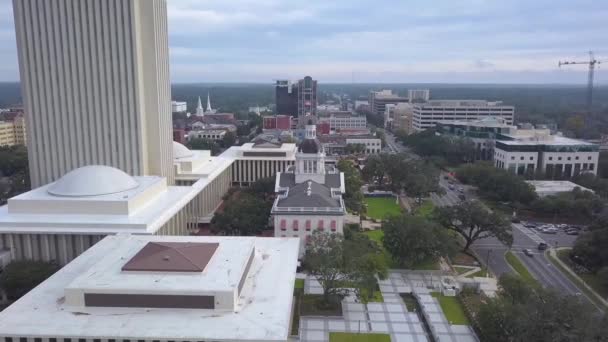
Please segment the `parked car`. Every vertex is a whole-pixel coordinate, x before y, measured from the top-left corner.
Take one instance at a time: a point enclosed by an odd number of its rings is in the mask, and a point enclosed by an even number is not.
[[[459,194],[458,197],[460,200],[464,201],[466,200],[466,196],[463,194]]]
[[[448,184],[453,185],[454,183],[451,179],[450,181],[449,179]]]
[[[449,180],[449,177],[446,175],[443,176],[444,180]]]
[[[544,228],[542,231],[542,233],[549,234],[557,234],[558,230],[557,228],[551,227],[549,228]]]
[[[571,230],[566,230],[566,234],[569,235],[578,235],[580,234],[578,230],[574,229],[569,229]]]
[[[459,187],[458,190],[458,192],[463,193],[464,193],[464,188],[463,187]]]
[[[538,244],[538,250],[546,250],[548,247],[547,243],[542,242]]]
[[[511,220],[512,223],[519,223],[521,222],[520,219],[516,218],[518,217],[513,217]]]
[[[533,257],[533,254],[531,250],[526,248],[527,249],[523,249],[523,251],[526,256]]]
[[[454,186],[450,184],[451,185],[448,185],[449,190],[454,190]]]
[[[524,227],[532,229],[537,227],[537,225],[535,223],[531,222],[526,222],[522,225],[524,225]]]

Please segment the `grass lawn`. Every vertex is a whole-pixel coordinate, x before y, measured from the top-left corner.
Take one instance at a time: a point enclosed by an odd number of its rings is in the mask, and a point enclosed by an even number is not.
[[[577,273],[578,276],[589,286],[604,299],[608,298],[608,288],[603,285],[597,276],[597,275],[589,273],[585,274]],[[561,249],[556,252],[559,259],[568,266],[572,270],[577,269],[573,265],[573,263],[569,256],[571,251],[568,249]],[[565,270],[563,270],[561,265],[554,261],[552,256],[547,252],[548,257],[556,267],[562,269],[562,273],[572,280],[575,284],[579,285],[579,280],[572,276]],[[586,293],[589,298],[593,300],[594,296],[589,290],[587,290],[582,284],[578,286],[582,291]]]
[[[530,285],[537,286],[538,284],[537,280],[533,277],[523,263],[510,251],[505,253],[505,258],[511,266],[523,279],[525,281]]]
[[[485,267],[476,272],[466,276],[468,278],[481,277],[485,277],[488,275],[489,277],[489,274],[485,271],[487,271]]]
[[[382,239],[384,235],[383,231],[379,229],[377,230],[365,231],[364,234],[368,236],[371,240],[375,241],[379,244],[382,245]]]
[[[415,215],[426,218],[428,218],[431,216],[433,212],[435,207],[431,200],[425,200],[415,211]]]
[[[294,289],[303,289],[304,287],[304,279],[297,279],[295,280]]]
[[[368,216],[374,219],[382,219],[388,215],[398,215],[401,213],[401,209],[399,205],[394,197],[368,197],[364,199],[367,206],[367,216]]]
[[[386,334],[366,333],[359,333],[361,334],[353,333],[331,332],[329,338],[329,342],[391,342],[390,335]]]
[[[437,292],[432,292],[431,295],[436,298],[437,298],[444,313],[447,319],[450,324],[469,324],[469,321],[466,316],[463,308],[461,304],[456,297],[448,297],[444,296]]]
[[[383,302],[383,297],[381,292],[379,289],[373,292],[373,296],[366,302],[363,300],[361,301],[365,303],[369,302]],[[366,289],[362,289],[361,292],[362,297],[366,296],[367,292],[367,290]]]
[[[465,273],[471,270],[471,268],[465,267],[453,266],[454,270],[456,271],[458,275]]]
[[[411,267],[412,270],[438,270],[440,269],[439,260],[437,259],[431,259],[424,261]]]
[[[338,299],[334,300],[330,305],[322,303],[323,295],[305,294],[301,296],[300,311],[300,316],[342,316],[342,308],[341,303]]]

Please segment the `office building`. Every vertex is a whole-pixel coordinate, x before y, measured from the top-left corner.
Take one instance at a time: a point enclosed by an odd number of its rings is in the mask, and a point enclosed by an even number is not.
[[[316,116],[317,112],[317,81],[312,79],[310,76],[305,76],[304,78],[298,81],[297,93],[298,99],[298,111],[297,116],[300,117],[312,116]]]
[[[277,80],[275,87],[275,94],[276,114],[278,115],[297,116],[298,112],[298,102],[297,85],[292,84],[292,82],[288,80]]]
[[[577,188],[583,191],[587,191],[593,193],[595,192],[590,189],[581,186],[575,183],[568,181],[553,181],[542,180],[538,181],[525,181],[529,184],[533,186],[535,191],[539,197],[542,197],[558,195],[564,193],[570,192]]]
[[[408,91],[408,99],[410,103],[415,103],[426,102],[430,100],[430,90],[428,89],[411,89],[409,90]]]
[[[314,231],[342,234],[346,211],[342,196],[345,191],[344,175],[332,166],[325,166],[325,153],[322,146],[316,137],[316,126],[310,123],[306,127],[306,139],[299,145],[294,166],[284,171],[276,174],[275,191],[277,195],[271,211],[274,222],[275,237],[300,237],[300,255],[304,254],[305,244]]]
[[[335,113],[330,113],[329,117],[319,117],[318,120],[319,123],[328,122],[330,130],[334,131],[338,131],[344,129],[363,129],[367,127],[367,121],[365,116],[361,115],[362,116],[354,115],[349,112],[333,112]]]
[[[434,127],[438,123],[462,120],[466,121],[477,120],[490,117],[496,117],[504,120],[506,124],[512,125],[514,121],[514,112],[515,110],[513,106],[505,105],[500,101],[492,102],[481,100],[431,100],[424,103],[413,103],[413,117],[412,124],[413,130],[417,132]]]
[[[412,121],[413,117],[413,107],[411,103],[399,103],[393,107],[392,112],[393,117],[392,124],[392,130],[396,132],[404,132],[407,134],[413,133]]]
[[[53,182],[72,169],[93,164],[113,166],[135,176],[152,175],[166,177],[169,184],[173,183],[172,131],[166,0],[80,1],[58,0],[51,1],[15,0],[13,4],[23,101],[26,114],[30,173],[32,186],[37,187]]]
[[[240,146],[233,146],[219,156],[222,158],[229,158],[233,160],[232,167],[232,184],[239,186],[247,186],[256,181],[263,178],[274,177],[278,172],[282,172],[286,170],[295,163],[296,157],[296,144],[292,143],[283,143],[279,141],[272,142],[266,141],[260,139],[252,143],[247,143]]]
[[[470,139],[475,146],[476,149],[475,160],[493,160],[494,156],[494,148],[496,140],[504,139],[504,135],[515,134],[519,129],[515,126],[507,124],[505,119],[493,117],[489,117],[478,120],[468,121],[461,120],[453,121],[445,121],[436,125],[437,132],[441,134],[461,137]]]
[[[395,104],[409,101],[408,98],[402,97],[394,93],[390,90],[382,90],[380,91],[370,91],[369,98],[370,111],[374,114],[380,116],[384,116],[386,109],[386,104]]]
[[[25,145],[27,141],[26,136],[26,127],[24,115],[22,112],[15,115],[8,116],[4,119],[0,120],[0,146]]]
[[[187,102],[176,101],[172,101],[171,104],[173,114],[174,113],[186,112],[187,110]]]
[[[357,135],[353,134],[346,134],[332,134],[319,136],[319,140],[325,152],[330,155],[343,155],[352,153],[350,149],[354,149],[355,145],[361,145],[359,153],[366,154],[376,154],[380,153],[382,148],[380,139],[375,136],[368,134],[361,134]]]
[[[506,169],[520,175],[534,176],[536,174],[541,174],[543,178],[556,180],[567,179],[584,172],[597,174],[599,154],[599,145],[579,140],[567,138],[559,135],[551,134],[550,129],[539,129],[523,130],[519,129],[508,134],[501,134],[495,142],[494,151],[494,165],[499,168]]]
[[[84,342],[143,341],[147,342],[162,341],[196,342],[201,341],[289,341],[292,316],[293,294],[298,252],[298,239],[287,238],[223,237],[166,237],[127,235],[118,235],[105,238],[55,274],[0,313],[0,337],[4,341],[79,341]]]

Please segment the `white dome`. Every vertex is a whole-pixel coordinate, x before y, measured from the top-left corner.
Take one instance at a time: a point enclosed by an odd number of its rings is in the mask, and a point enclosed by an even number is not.
[[[173,155],[174,159],[187,158],[194,156],[194,153],[185,146],[177,142],[173,141]]]
[[[135,179],[126,173],[116,168],[100,165],[91,165],[72,170],[66,174],[50,186],[47,191],[52,195],[73,197],[90,196],[96,196],[116,193],[134,189],[139,185]]]

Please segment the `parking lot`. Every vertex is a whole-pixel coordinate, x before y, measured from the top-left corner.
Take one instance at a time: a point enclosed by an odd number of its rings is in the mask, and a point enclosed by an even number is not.
[[[567,233],[570,229],[575,230],[569,225],[554,225],[550,223],[534,222],[529,222],[521,221],[523,222],[513,224],[513,226],[529,237],[534,241],[538,243],[542,242],[546,243],[552,247],[571,247],[574,243],[578,235],[570,234]],[[578,232],[582,234],[584,227],[579,227]]]

